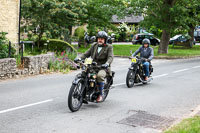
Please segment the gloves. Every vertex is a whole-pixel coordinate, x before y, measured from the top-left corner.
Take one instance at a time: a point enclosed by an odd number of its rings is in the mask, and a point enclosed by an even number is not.
[[[104,68],[108,68],[109,66],[109,64],[105,63],[107,64],[102,64],[101,67]]]
[[[145,62],[149,62],[150,60],[149,59],[145,59]]]
[[[76,63],[82,60],[80,59],[82,58],[75,58],[74,61]]]

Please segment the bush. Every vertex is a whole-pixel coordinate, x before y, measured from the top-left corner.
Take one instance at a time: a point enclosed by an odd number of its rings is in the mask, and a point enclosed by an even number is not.
[[[60,53],[56,56],[54,56],[56,57],[52,59],[49,64],[49,69],[52,71],[57,71],[65,73],[70,72],[68,71],[77,69],[77,65],[71,60],[74,60],[76,58],[77,54],[73,52],[65,52],[65,51]]]
[[[9,45],[7,37],[6,39],[6,34],[8,34],[4,32],[0,32],[0,59],[3,58],[8,58],[9,56]],[[11,45],[11,53],[10,57],[12,57],[13,58],[16,52],[16,51]]]
[[[53,52],[60,53],[63,51],[65,51],[77,53],[77,51],[73,46],[66,42],[61,40],[55,39],[45,39],[41,41],[41,44],[39,48],[35,45],[33,50],[32,51],[31,44],[27,44],[27,46],[25,46],[25,52],[31,55],[34,55],[43,53],[47,53],[49,51]]]
[[[85,31],[83,27],[81,27],[83,26],[79,27],[75,30],[75,34],[73,34],[77,37],[78,37],[79,40],[84,40],[84,35]]]
[[[60,52],[64,51],[73,52],[77,53],[77,51],[73,46],[66,42],[61,40],[53,39],[49,39],[49,42],[47,46],[47,50],[49,51],[56,52]]]
[[[85,31],[83,27],[79,27],[75,30],[75,34],[74,34],[77,38],[78,36],[78,42],[79,48],[80,46],[85,44],[84,39],[84,35]]]

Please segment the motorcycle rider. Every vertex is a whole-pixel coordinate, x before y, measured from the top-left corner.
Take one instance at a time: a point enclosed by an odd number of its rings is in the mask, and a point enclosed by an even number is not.
[[[80,57],[83,61],[86,58],[91,57],[97,64],[102,66],[102,68],[107,68],[109,74],[111,75],[111,73],[110,66],[113,60],[113,49],[112,45],[107,44],[108,34],[104,31],[99,31],[96,37],[97,39],[97,43],[93,44],[88,51],[87,51],[82,55]],[[105,78],[107,73],[106,73],[105,69],[102,69],[98,71],[97,76],[97,80],[98,88],[100,92],[100,94],[97,99],[97,100],[95,101],[100,102],[103,100],[102,94],[103,96],[104,82]]]
[[[149,39],[144,39],[142,42],[142,46],[132,54],[133,57],[137,55],[139,53],[140,53],[140,57],[144,58],[145,60],[144,59],[143,63],[145,74],[145,81],[147,81],[149,76],[149,68],[150,62],[153,58],[154,57],[154,53],[153,48],[150,47],[150,43],[151,44]]]

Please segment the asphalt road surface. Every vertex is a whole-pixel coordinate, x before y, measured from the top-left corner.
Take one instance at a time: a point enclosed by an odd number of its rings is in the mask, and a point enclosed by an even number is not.
[[[179,120],[191,113],[196,107],[200,105],[200,58],[176,60],[153,60],[154,71],[153,76],[154,80],[149,84],[145,85],[141,84],[137,85],[132,88],[126,88],[125,81],[127,72],[131,62],[125,58],[115,58],[111,68],[116,72],[113,88],[110,92],[105,102],[96,104],[97,103],[90,103],[87,105],[83,105],[79,112],[71,113],[67,105],[67,99],[69,90],[72,82],[75,76],[79,71],[75,71],[68,74],[55,74],[43,75],[3,81],[0,82],[0,133],[81,133],[154,133],[161,132],[163,125],[167,127],[177,120]]]

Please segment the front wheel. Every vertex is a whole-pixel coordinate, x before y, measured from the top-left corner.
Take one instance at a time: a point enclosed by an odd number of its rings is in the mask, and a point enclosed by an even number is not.
[[[130,88],[134,86],[134,84],[135,76],[136,72],[132,70],[129,70],[127,74],[126,80],[126,84],[128,88]]]
[[[103,93],[103,100],[101,101],[105,101],[108,95],[111,84],[113,81],[113,79],[111,78],[106,78],[105,81],[106,79],[104,88]]]
[[[73,112],[78,111],[82,105],[83,102],[82,89],[83,84],[79,81],[77,84],[72,84],[71,89],[70,87],[70,91],[68,97],[68,105],[69,109]]]

